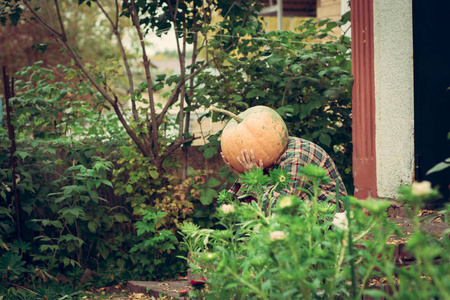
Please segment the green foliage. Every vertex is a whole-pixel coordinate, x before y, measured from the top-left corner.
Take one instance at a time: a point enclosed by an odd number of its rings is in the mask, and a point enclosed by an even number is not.
[[[96,250],[102,247],[112,254],[114,250],[109,245],[118,235],[117,225],[125,219],[119,210],[110,210],[108,206],[100,205],[105,203],[104,191],[113,188],[110,178],[113,165],[108,155],[114,154],[110,146],[119,142],[110,139],[123,140],[124,134],[114,117],[98,115],[99,103],[95,102],[96,97],[91,88],[78,78],[78,73],[72,69],[59,66],[58,71],[42,68],[38,62],[16,74],[16,96],[9,100],[13,110],[12,122],[15,132],[17,148],[15,154],[17,161],[16,178],[12,178],[12,168],[10,164],[10,141],[3,126],[0,130],[0,179],[2,183],[0,187],[0,237],[1,243],[0,258],[3,266],[10,270],[2,274],[2,282],[33,284],[54,282],[57,274],[64,270],[67,276],[76,270],[87,268],[95,269],[106,262],[98,259]],[[13,180],[17,186],[20,219],[17,214]],[[17,226],[21,226],[22,236],[18,239]],[[49,296],[48,292],[43,291],[49,299],[57,295]],[[26,262],[28,269],[21,269]],[[67,102],[73,103],[68,108]]]
[[[350,38],[343,36],[336,38],[330,35],[334,27],[344,25],[348,16],[344,16],[341,21],[325,21],[306,20],[293,32],[280,31],[264,33],[258,20],[250,20],[246,28],[234,28],[233,32],[228,33],[231,37],[219,35],[209,42],[214,49],[224,49],[224,39],[239,35],[239,41],[233,50],[213,52],[217,61],[214,67],[202,73],[197,82],[200,88],[196,89],[195,97],[198,104],[207,107],[218,104],[235,113],[257,105],[266,105],[275,109],[283,118],[288,126],[289,134],[312,141],[320,145],[334,160],[350,193],[353,191],[352,167],[351,120],[351,86],[353,81],[351,75]],[[210,152],[218,147],[215,136],[212,144],[204,149]]]
[[[24,267],[25,263],[26,262],[22,261],[22,256],[11,252],[7,252],[6,254],[1,257],[0,258],[0,273],[1,277],[11,278],[15,277],[17,278],[27,271]]]
[[[132,146],[121,146],[120,151],[122,158],[118,160],[119,168],[113,171],[114,177],[113,181],[116,194],[125,197],[132,207],[136,234],[130,241],[130,236],[124,237],[130,245],[129,254],[121,258],[121,262],[125,265],[131,266],[128,271],[136,276],[147,276],[144,278],[155,278],[156,274],[161,278],[185,271],[185,264],[176,257],[184,253],[180,251],[178,230],[183,221],[194,221],[210,227],[213,223],[210,214],[214,198],[217,194],[216,188],[223,187],[222,183],[206,172],[198,171],[191,174],[188,179],[182,181],[172,172],[158,173],[151,160],[143,156]],[[164,164],[166,169],[173,170],[180,167],[178,163],[168,159]]]
[[[12,124],[15,130],[17,148],[15,154],[18,161],[15,180],[21,204],[22,238],[17,240],[18,217],[14,205],[14,190],[10,161],[10,143],[5,129],[0,129],[1,146],[0,227],[2,278],[27,284],[52,283],[60,272],[76,285],[87,267],[103,275],[94,281],[109,284],[128,279],[150,279],[170,277],[185,271],[185,265],[176,256],[183,254],[178,247],[178,228],[184,220],[194,221],[207,226],[212,224],[211,211],[218,188],[223,188],[222,182],[203,171],[191,172],[188,179],[181,181],[175,174],[180,165],[169,156],[163,165],[171,172],[159,172],[150,159],[142,155],[135,146],[126,142],[127,138],[116,117],[106,112],[101,99],[86,83],[79,79],[77,71],[60,66],[58,74],[65,77],[55,76],[56,72],[42,67],[37,63],[16,74],[16,97],[10,99],[14,114]],[[126,200],[119,206],[111,206],[105,196],[114,191],[116,198]],[[30,268],[22,269],[26,260]],[[72,104],[67,107],[67,100]]]
[[[322,179],[319,168],[306,167],[304,171],[313,186],[311,190],[315,191],[310,200],[301,201],[297,196],[285,196],[280,198],[270,212],[266,213],[260,205],[261,199],[248,203],[234,201],[222,195],[223,204],[216,211],[221,228],[207,229],[188,222],[180,228],[184,239],[183,244],[191,254],[190,267],[196,277],[206,277],[207,290],[203,291],[207,299],[359,299],[363,296],[382,297],[389,299],[416,299],[447,298],[450,294],[449,260],[450,256],[448,251],[450,244],[449,231],[444,232],[442,239],[427,235],[421,226],[417,211],[424,203],[438,195],[427,183],[417,183],[402,189],[402,199],[411,210],[411,220],[415,230],[407,240],[406,247],[416,259],[415,263],[407,267],[397,262],[394,255],[395,245],[389,242],[394,238],[402,238],[403,234],[395,224],[388,220],[386,210],[391,205],[390,201],[373,199],[361,200],[351,197],[344,198],[346,212],[336,213],[337,208],[335,204],[317,202],[318,188]],[[254,178],[264,176],[254,170],[241,180],[244,185],[255,187]],[[450,206],[440,213],[448,216]]]

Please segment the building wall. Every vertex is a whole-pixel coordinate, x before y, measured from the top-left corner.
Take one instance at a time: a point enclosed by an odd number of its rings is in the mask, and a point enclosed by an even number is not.
[[[413,80],[413,50],[412,27],[412,0],[375,0],[373,5],[374,31],[374,61],[375,83],[375,110],[376,128],[375,132],[376,148],[377,187],[378,197],[394,198],[398,196],[397,191],[400,185],[409,184],[413,181],[414,161],[414,113]]]
[[[351,11],[350,10],[349,0],[341,0],[340,3],[340,7],[341,15],[344,15],[347,11]],[[351,26],[350,22],[343,26],[342,27],[342,31],[346,33],[344,34],[349,37],[351,37]]]
[[[341,0],[318,0],[317,3],[317,19],[324,19],[329,18],[335,20],[339,20],[341,16]]]

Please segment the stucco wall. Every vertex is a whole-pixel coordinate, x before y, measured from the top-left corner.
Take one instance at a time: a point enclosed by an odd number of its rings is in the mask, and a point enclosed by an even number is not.
[[[339,20],[341,16],[341,0],[320,0],[318,1],[317,2],[317,19],[324,19],[329,18],[335,20]]]
[[[414,138],[413,134],[414,126],[413,81],[413,51],[412,28],[412,5],[411,0],[375,0],[374,5],[374,59],[375,81],[376,117],[376,151],[377,173],[377,188],[379,197],[396,198],[399,185],[411,183],[413,178],[414,162]]]

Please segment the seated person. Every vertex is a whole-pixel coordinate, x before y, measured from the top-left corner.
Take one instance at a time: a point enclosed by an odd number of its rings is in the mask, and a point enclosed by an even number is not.
[[[274,164],[264,171],[268,171],[280,167],[291,175],[291,182],[288,188],[281,190],[280,193],[276,192],[272,193],[274,198],[273,205],[275,205],[277,199],[282,195],[292,195],[299,196],[302,200],[309,199],[308,193],[297,188],[308,189],[312,194],[312,187],[305,179],[299,171],[300,167],[305,166],[309,164],[313,164],[325,169],[330,180],[327,185],[322,185],[317,199],[320,201],[336,197],[336,179],[339,179],[339,192],[340,196],[347,196],[347,192],[340,175],[331,157],[319,146],[309,141],[295,137],[289,137],[287,145],[285,150]],[[250,153],[246,149],[242,149],[241,156],[237,158],[246,171],[256,168],[262,168],[262,161],[256,162],[252,149],[248,149]],[[239,191],[241,186],[238,179],[231,188],[230,192],[238,196],[243,196],[243,193]],[[223,159],[225,163],[231,171],[239,176],[241,174],[230,165],[223,153],[221,153]]]

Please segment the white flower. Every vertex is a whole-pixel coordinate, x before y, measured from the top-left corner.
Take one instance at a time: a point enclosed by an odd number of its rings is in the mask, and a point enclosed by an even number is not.
[[[273,241],[278,240],[282,240],[286,238],[287,236],[287,234],[285,232],[281,231],[272,231],[274,232],[270,232],[270,240]]]
[[[343,213],[336,213],[332,223],[334,225],[338,228],[344,231],[348,229],[348,221],[347,217],[346,212],[341,212]]]
[[[413,182],[411,188],[412,186],[412,193],[417,196],[421,196],[429,194],[432,191],[431,182],[427,181],[423,181],[421,182]]]
[[[7,192],[11,192],[11,188],[10,187],[6,185],[2,182],[2,185],[6,188]]]
[[[279,207],[282,208],[288,207],[292,206],[292,201],[291,197],[287,196],[283,197],[280,201]]]
[[[221,211],[222,209],[222,212],[226,214],[231,213],[235,211],[234,205],[228,204],[223,204],[220,208]]]

